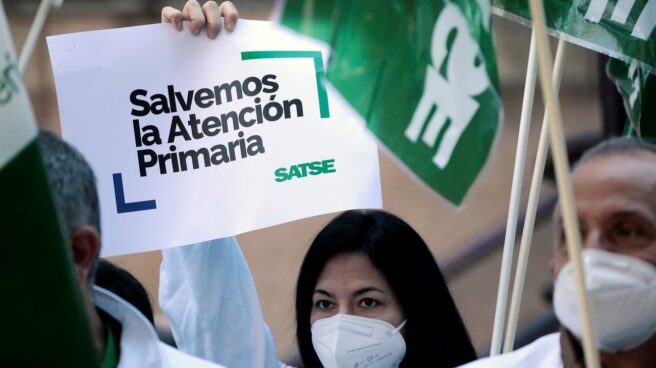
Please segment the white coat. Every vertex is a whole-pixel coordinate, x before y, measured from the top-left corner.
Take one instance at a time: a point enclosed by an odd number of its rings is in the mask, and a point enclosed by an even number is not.
[[[231,237],[171,249],[163,250],[163,260],[161,266],[159,295],[161,308],[169,318],[174,338],[180,350],[192,355],[233,368],[277,368],[281,366],[277,360],[275,346],[270,332],[264,321],[254,282],[246,261],[235,238]]]
[[[157,334],[150,322],[135,308],[124,300],[105,289],[94,286],[94,304],[113,318],[121,325],[120,348],[120,355],[117,368],[223,368],[220,366],[183,353],[159,341]]]
[[[563,368],[563,364],[560,343],[560,333],[554,333],[545,336],[522,348],[512,352],[488,358],[481,359],[462,366],[459,368]]]

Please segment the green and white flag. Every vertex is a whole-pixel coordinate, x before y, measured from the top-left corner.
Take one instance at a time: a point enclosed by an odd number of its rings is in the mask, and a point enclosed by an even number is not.
[[[18,70],[11,37],[3,7],[0,2],[0,244],[2,252],[0,259],[0,291],[2,295],[0,306],[0,361],[2,366],[49,367],[55,366],[76,367],[95,367],[97,363],[78,287],[76,283],[66,242],[62,236],[56,210],[42,163],[37,137],[37,129],[27,93]]]
[[[368,127],[399,160],[426,184],[453,204],[460,205],[487,161],[501,122],[502,110],[490,18],[490,3],[484,0],[424,1],[391,0],[370,2],[366,1],[327,0],[317,1],[288,0],[280,17],[282,24],[296,31],[329,43],[333,49],[326,78],[366,120]]]
[[[652,73],[656,73],[656,34],[653,30],[656,26],[656,0],[545,0],[544,4],[547,23],[551,33],[567,41],[629,63],[634,62],[639,66]],[[530,9],[527,1],[507,0],[492,0],[495,13],[524,24],[530,24]]]
[[[636,136],[652,143],[656,143],[656,107],[652,104],[656,95],[656,75],[652,74],[638,66],[638,63],[634,62],[628,64],[612,58],[607,64],[607,73],[610,79],[614,81],[620,94],[623,99],[628,118],[626,134],[630,136]]]

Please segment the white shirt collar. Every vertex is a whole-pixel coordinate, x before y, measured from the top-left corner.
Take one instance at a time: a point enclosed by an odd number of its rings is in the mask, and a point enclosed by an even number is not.
[[[160,356],[159,340],[154,328],[146,318],[133,306],[124,300],[107,290],[94,285],[94,300],[96,307],[104,311],[121,324],[122,328],[120,339],[120,356],[118,368],[128,367],[163,368],[168,366]]]

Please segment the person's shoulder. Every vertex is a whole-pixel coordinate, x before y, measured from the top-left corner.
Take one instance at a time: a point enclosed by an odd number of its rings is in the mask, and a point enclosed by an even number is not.
[[[563,366],[560,348],[560,333],[554,333],[542,337],[530,344],[512,352],[492,357],[480,359],[460,367],[461,368],[512,368],[516,367],[545,368],[559,368]]]
[[[160,342],[159,344],[161,355],[168,363],[168,367],[173,368],[225,368],[223,366],[189,355],[174,348],[164,343]]]

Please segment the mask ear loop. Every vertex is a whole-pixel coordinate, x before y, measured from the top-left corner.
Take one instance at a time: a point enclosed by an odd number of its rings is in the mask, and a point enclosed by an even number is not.
[[[400,325],[390,332],[388,333],[390,337],[391,336],[400,332],[400,330],[404,327],[407,322],[407,319],[405,319]]]

